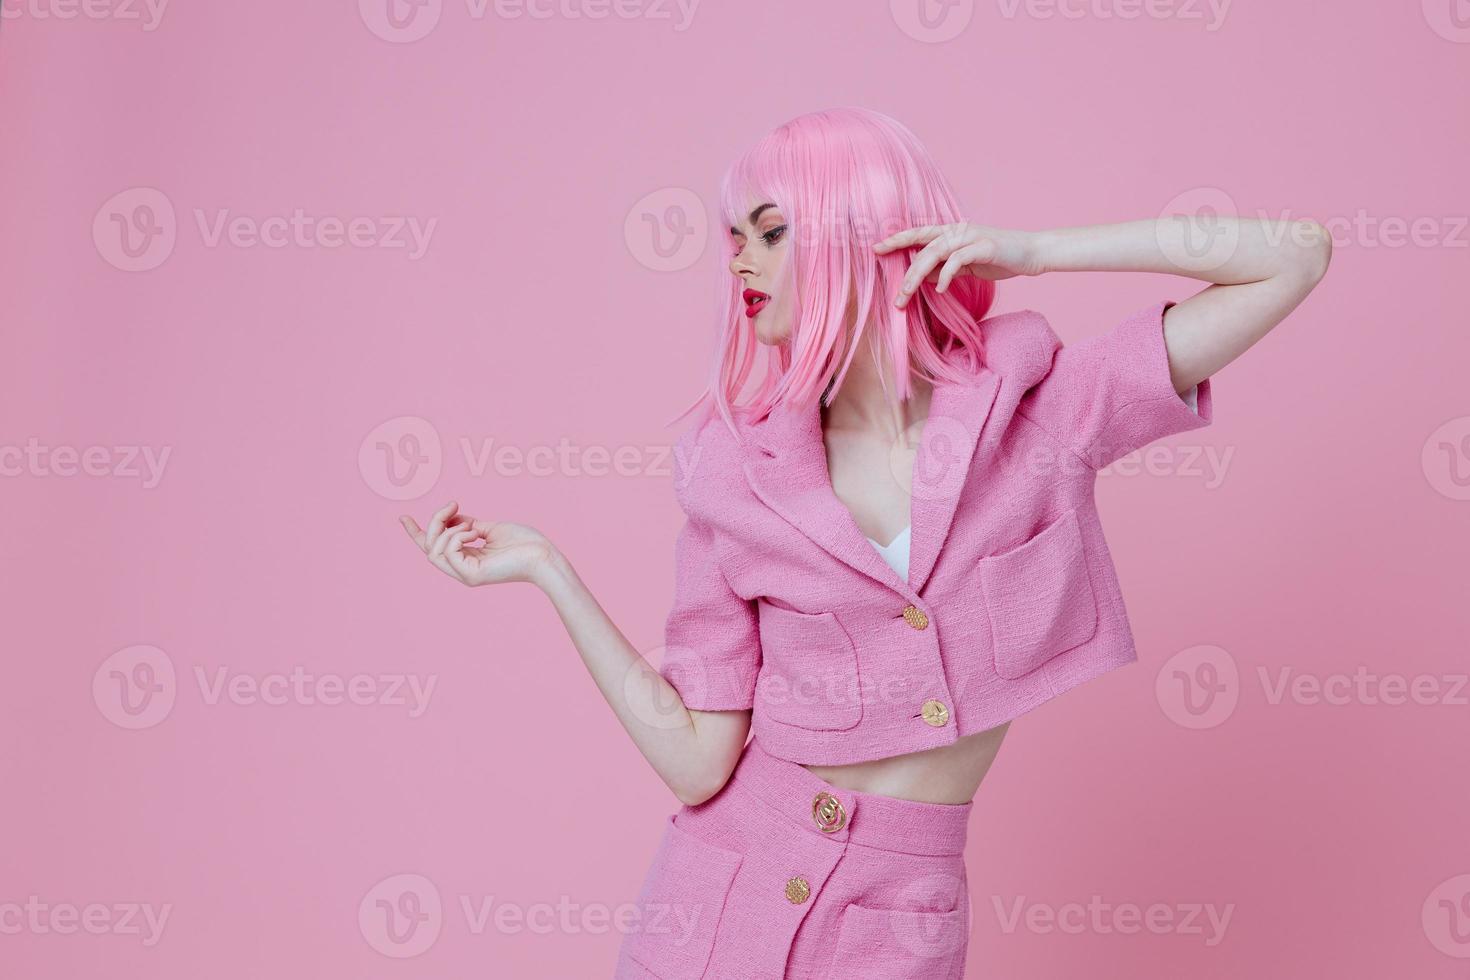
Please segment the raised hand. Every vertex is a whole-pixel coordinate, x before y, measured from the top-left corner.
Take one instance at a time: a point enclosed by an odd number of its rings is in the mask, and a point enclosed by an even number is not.
[[[1036,237],[1032,232],[1016,231],[963,222],[955,224],[918,226],[898,232],[874,244],[873,248],[880,255],[897,249],[924,246],[911,258],[911,265],[895,300],[896,306],[903,307],[925,278],[936,281],[937,292],[944,292],[955,275],[964,274],[990,280],[1000,280],[1020,275],[1037,275],[1043,271]],[[943,262],[936,276],[933,271]]]
[[[422,530],[408,514],[400,517],[401,524],[433,565],[468,587],[514,581],[534,582],[538,573],[549,566],[555,550],[549,539],[532,527],[515,523],[481,520],[459,511],[457,502],[452,501],[433,514],[428,527]]]

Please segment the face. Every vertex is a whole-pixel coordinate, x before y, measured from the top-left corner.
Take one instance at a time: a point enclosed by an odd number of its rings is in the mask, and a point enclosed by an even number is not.
[[[756,339],[763,344],[778,345],[789,339],[791,331],[790,310],[785,298],[774,293],[788,249],[789,230],[779,208],[769,202],[752,201],[745,215],[730,230],[731,272],[739,279],[746,316],[752,319]]]

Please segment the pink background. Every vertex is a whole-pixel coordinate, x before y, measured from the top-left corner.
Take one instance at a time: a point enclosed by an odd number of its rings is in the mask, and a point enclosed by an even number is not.
[[[468,592],[428,565],[396,524],[453,498],[475,514],[535,524],[561,545],[630,640],[655,657],[673,586],[672,416],[695,396],[712,339],[710,281],[724,246],[698,213],[726,162],[768,128],[804,110],[853,103],[893,113],[928,143],[976,220],[1023,229],[1122,220],[1208,207],[1329,222],[1337,247],[1328,279],[1277,331],[1216,378],[1216,424],[1162,444],[1147,469],[1105,473],[1099,491],[1142,659],[1019,719],[977,800],[969,865],[975,911],[970,977],[1470,977],[1465,558],[1470,516],[1470,401],[1465,387],[1469,34],[1450,3],[1239,2],[1219,13],[1193,1],[956,4],[926,29],[913,3],[701,3],[689,18],[671,3],[491,5],[433,0],[389,22],[384,1],[168,5],[157,19],[140,0],[7,0],[0,42],[0,232],[5,671],[0,690],[0,976],[22,978],[607,976],[620,938],[610,916],[633,899],[673,800],[590,683],[549,602],[525,584]],[[1166,277],[1084,274],[1002,283],[997,310],[1040,308],[1069,342],[1200,285]],[[359,704],[214,692],[217,675],[255,685],[296,670],[384,697]],[[397,940],[375,927],[374,898],[412,887],[443,910]],[[300,210],[325,235],[254,242],[249,230]],[[432,230],[426,250],[372,245],[405,216]],[[392,702],[395,675],[435,683],[425,711]],[[480,454],[488,447],[553,453],[538,473]],[[155,942],[120,905],[170,909]],[[127,254],[116,219],[164,230]],[[1129,932],[1128,902],[1171,924]],[[119,678],[149,681],[162,690],[120,700]],[[379,444],[423,459],[386,470]],[[493,917],[501,906],[544,919],[546,928]],[[170,453],[158,480],[131,456]],[[356,218],[358,244],[324,247],[331,237]],[[1222,937],[1197,910],[1231,915]]]

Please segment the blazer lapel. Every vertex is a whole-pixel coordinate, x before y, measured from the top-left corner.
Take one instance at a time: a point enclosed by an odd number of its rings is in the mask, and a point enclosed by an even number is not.
[[[986,368],[971,384],[936,383],[914,463],[911,496],[911,550],[908,582],[903,580],[880,556],[832,488],[818,406],[804,412],[780,404],[762,421],[746,425],[747,440],[741,466],[754,493],[768,506],[834,558],[916,602],[948,534],[979,435],[996,397],[998,377]]]
[[[986,368],[973,384],[940,383],[936,385],[932,399],[930,415],[924,424],[912,471],[911,500],[913,526],[909,578],[914,592],[921,592],[949,535],[954,517],[980,436],[995,400],[999,385],[999,376]]]

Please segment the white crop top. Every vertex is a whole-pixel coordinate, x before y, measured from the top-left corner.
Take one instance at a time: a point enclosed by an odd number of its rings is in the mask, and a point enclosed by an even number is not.
[[[871,538],[866,538],[902,579],[908,580],[912,525],[900,532],[890,544],[885,546]],[[1197,385],[1180,395],[1192,411],[1198,414],[1197,395]]]
[[[887,546],[882,545],[872,538],[866,538],[872,543],[879,553],[901,578],[907,581],[908,577],[911,533],[911,525],[900,532],[892,542]]]

